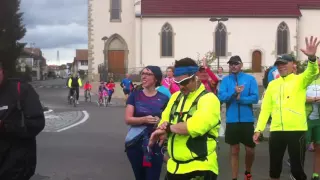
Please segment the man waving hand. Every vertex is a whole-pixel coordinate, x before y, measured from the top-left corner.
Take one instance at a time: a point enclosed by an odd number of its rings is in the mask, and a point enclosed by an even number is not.
[[[270,82],[268,86],[263,100],[260,114],[253,139],[257,144],[261,132],[264,130],[270,115],[272,116],[272,120],[270,128],[269,150],[270,158],[270,178],[273,180],[279,180],[282,169],[282,161],[287,146],[291,163],[291,172],[293,177],[297,180],[306,180],[307,178],[304,171],[305,147],[305,134],[308,128],[307,126],[305,109],[306,95],[307,88],[317,76],[319,72],[315,54],[320,43],[316,38],[311,37],[310,39],[306,38],[306,48],[301,50],[308,58],[308,66],[304,73],[297,75],[293,74],[294,68],[293,58],[289,55],[283,55],[278,57],[275,63],[277,67],[281,77]]]

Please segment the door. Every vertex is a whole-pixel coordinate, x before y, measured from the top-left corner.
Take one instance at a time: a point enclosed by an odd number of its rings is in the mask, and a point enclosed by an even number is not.
[[[262,59],[262,55],[260,51],[254,51],[252,55],[252,71],[255,72],[261,72],[262,66],[261,67]]]
[[[111,50],[109,51],[108,52],[108,73],[119,74],[125,74],[125,61],[124,59],[125,51],[121,50]]]

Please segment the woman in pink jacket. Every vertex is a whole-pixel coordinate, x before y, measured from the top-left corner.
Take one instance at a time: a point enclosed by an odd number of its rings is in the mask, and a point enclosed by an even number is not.
[[[171,67],[168,67],[166,71],[167,75],[167,77],[162,80],[162,85],[168,88],[171,94],[173,94],[181,89],[179,87],[173,80],[173,75],[174,75],[173,71],[174,73],[174,68],[170,66]]]
[[[200,67],[200,73],[199,78],[204,85],[207,91],[212,92],[215,94],[217,94],[217,86],[219,82],[219,78],[213,73],[207,65],[206,58],[202,58],[203,66]]]

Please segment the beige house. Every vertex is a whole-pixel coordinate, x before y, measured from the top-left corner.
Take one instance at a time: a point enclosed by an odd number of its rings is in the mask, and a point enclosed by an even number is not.
[[[86,49],[76,49],[76,56],[74,58],[72,71],[75,73],[80,71],[81,70],[85,71],[86,74],[88,70],[88,50]]]
[[[228,67],[226,63],[231,55],[239,55],[244,62],[244,68],[251,69],[255,72],[261,72],[264,66],[272,65],[277,55],[292,52],[300,59],[307,58],[298,51],[304,44],[304,37],[312,35],[320,37],[320,0],[314,0],[262,0],[248,0],[244,2],[233,0],[216,1],[210,0],[204,0],[200,3],[196,0],[105,0],[89,0],[88,15],[88,31],[89,41],[88,45],[89,75],[93,80],[98,80],[98,66],[104,64],[109,73],[122,74],[150,64],[165,67],[173,64],[174,60],[188,56],[195,59],[209,51],[214,51],[219,58],[219,63],[226,71]],[[212,65],[217,66],[217,59]]]
[[[32,72],[31,71],[32,79],[35,80],[39,80],[43,79],[48,72],[47,69],[46,59],[43,56],[43,54],[40,48],[24,48],[18,60],[19,64],[24,64],[30,68]]]

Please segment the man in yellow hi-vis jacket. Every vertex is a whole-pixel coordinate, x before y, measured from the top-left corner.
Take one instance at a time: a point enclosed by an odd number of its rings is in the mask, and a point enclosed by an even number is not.
[[[291,164],[291,172],[293,177],[297,180],[306,180],[307,178],[304,171],[305,147],[305,134],[308,128],[305,110],[306,96],[306,92],[307,88],[317,76],[319,72],[315,54],[320,43],[316,38],[311,37],[310,39],[306,38],[306,49],[301,50],[304,54],[308,56],[308,65],[306,70],[302,74],[296,75],[293,72],[293,58],[289,55],[285,55],[278,57],[275,63],[277,67],[281,77],[270,82],[266,90],[261,109],[257,125],[253,139],[257,143],[261,132],[264,131],[265,127],[270,115],[272,118],[270,129],[269,149],[270,159],[270,178],[273,180],[279,179],[282,171],[282,162],[285,151],[288,146],[288,150]]]
[[[82,85],[82,81],[80,77],[79,78],[77,74],[76,74],[71,78],[69,78],[68,85],[68,86],[70,90],[69,89],[69,94],[68,98],[72,95],[74,90],[76,91],[76,103],[79,104],[79,89]]]
[[[195,61],[189,58],[185,58],[175,62],[174,80],[180,87],[180,91],[173,94],[166,108],[162,114],[162,119],[156,131],[151,135],[150,139],[149,146],[158,145],[162,145],[163,141],[168,137],[168,153],[170,157],[167,163],[167,180],[184,179],[197,179],[216,180],[218,173],[218,165],[216,149],[217,145],[217,141],[220,125],[220,103],[217,97],[212,93],[207,92],[204,86],[200,81],[197,76],[199,72],[199,68]],[[154,144],[160,139],[160,144]]]

